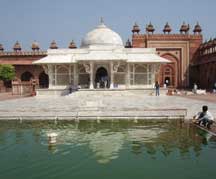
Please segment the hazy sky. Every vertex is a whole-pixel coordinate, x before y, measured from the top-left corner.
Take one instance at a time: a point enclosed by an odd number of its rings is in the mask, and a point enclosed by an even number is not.
[[[0,17],[1,21],[0,26],[0,43],[3,44],[6,51],[11,51],[15,41],[19,40],[24,50],[30,50],[31,44],[34,40],[38,41],[42,49],[45,50],[49,47],[50,42],[55,39],[59,47],[63,48],[67,48],[70,41],[73,39],[79,47],[81,40],[87,32],[94,28],[99,22],[100,17],[103,17],[106,25],[121,35],[124,42],[129,38],[131,38],[131,30],[134,22],[138,22],[143,34],[146,23],[152,22],[156,29],[156,33],[162,33],[162,30],[166,22],[169,22],[173,30],[172,33],[179,33],[179,29],[183,21],[190,24],[191,28],[190,33],[198,20],[203,30],[204,40],[212,37],[216,37],[216,14],[215,10],[216,6],[216,0],[75,0],[0,0]]]

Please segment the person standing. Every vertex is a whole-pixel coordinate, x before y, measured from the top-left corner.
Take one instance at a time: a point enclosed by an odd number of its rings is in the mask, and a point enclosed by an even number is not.
[[[213,93],[216,93],[216,83],[215,81],[213,88]]]
[[[165,81],[166,87],[170,86],[169,85],[169,80],[167,78]]]
[[[107,88],[108,81],[108,77],[106,75],[104,78],[104,88]]]
[[[193,90],[194,94],[197,94],[197,91],[198,87],[196,83],[194,83]]]
[[[160,86],[157,80],[155,84],[156,96],[159,96],[160,95],[159,90]]]

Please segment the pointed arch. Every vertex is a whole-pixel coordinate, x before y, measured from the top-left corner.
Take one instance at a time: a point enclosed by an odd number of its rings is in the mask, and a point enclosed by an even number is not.
[[[166,53],[162,55],[162,57],[167,59],[172,62],[170,63],[161,65],[159,74],[159,78],[160,84],[168,83],[167,84],[168,86],[177,87],[179,86],[180,80],[179,81],[180,77],[179,68],[179,63],[178,58],[174,55],[170,53]]]
[[[33,74],[31,72],[27,71],[25,71],[25,72],[21,74],[21,81],[29,81],[33,78],[34,78]]]

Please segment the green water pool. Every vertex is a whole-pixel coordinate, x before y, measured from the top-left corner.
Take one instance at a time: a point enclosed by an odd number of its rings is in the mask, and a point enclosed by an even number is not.
[[[86,178],[99,179],[136,179],[140,178],[153,179],[202,179],[206,178],[211,179],[216,179],[216,173],[215,167],[216,157],[216,138],[188,124],[182,123],[178,120],[170,122],[145,122],[141,121],[135,122],[124,121],[108,122],[110,121],[92,122],[82,121],[78,123],[64,121],[55,123],[51,121],[32,122],[28,121],[18,122],[20,121],[0,121],[0,179],[82,179]],[[47,134],[54,132],[58,135],[56,144],[49,146]]]

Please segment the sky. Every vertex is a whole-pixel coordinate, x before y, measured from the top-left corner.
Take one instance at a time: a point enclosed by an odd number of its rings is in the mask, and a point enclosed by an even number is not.
[[[179,33],[179,29],[183,21],[190,24],[190,32],[192,33],[194,26],[198,21],[203,30],[204,41],[216,37],[216,22],[215,24],[216,15],[215,10],[216,4],[216,0],[0,0],[0,43],[4,45],[5,51],[11,51],[14,44],[18,40],[24,50],[31,50],[31,43],[36,40],[39,43],[42,50],[47,50],[52,40],[56,40],[57,44],[60,48],[67,48],[69,43],[72,39],[76,42],[77,46],[80,46],[81,40],[85,35],[88,32],[98,25],[101,17],[103,17],[105,24],[119,34],[125,43],[128,38],[131,38],[131,30],[135,22],[137,22],[141,29],[141,33],[145,33],[145,27],[150,21],[156,29],[155,33],[162,33],[162,29],[167,21],[173,29],[172,33]]]

